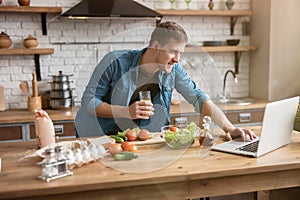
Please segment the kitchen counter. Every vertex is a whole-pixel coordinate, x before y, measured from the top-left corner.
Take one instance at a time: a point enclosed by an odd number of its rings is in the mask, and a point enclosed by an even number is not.
[[[42,159],[37,157],[21,159],[30,152],[36,150],[37,142],[4,143],[0,144],[0,149],[2,160],[2,170],[0,174],[0,199],[20,199],[24,200],[53,199],[72,199],[76,200],[83,199],[119,199],[142,199],[146,200],[155,199],[185,199],[233,194],[264,190],[264,193],[268,190],[293,187],[299,187],[300,161],[299,157],[300,147],[300,133],[295,131],[292,135],[292,143],[259,158],[251,158],[218,152],[201,150],[196,146],[191,147],[185,151],[173,162],[143,173],[135,173],[119,170],[111,166],[115,164],[124,165],[130,165],[136,161],[137,169],[143,169],[149,166],[149,163],[138,161],[144,155],[139,153],[139,157],[134,161],[113,161],[108,165],[102,162],[95,162],[73,169],[74,175],[55,180],[47,183],[37,178],[41,171],[41,167],[35,164]],[[152,157],[150,165],[155,165],[164,162],[172,152],[177,152],[167,148],[157,152],[161,155]],[[150,145],[145,145],[138,149],[143,152],[156,150],[162,146]],[[252,130],[259,132],[259,128]]]
[[[30,112],[25,109],[10,109],[12,110],[8,110],[0,112],[0,124],[15,123],[23,123],[34,122],[35,114],[34,112]],[[57,110],[53,110],[49,109],[45,110],[53,121],[66,120],[74,120],[77,110],[77,108],[72,108],[74,109]]]
[[[260,109],[264,109],[266,105],[268,102],[267,100],[257,99],[253,99],[254,101],[254,103],[246,105],[228,104],[220,104],[218,105],[224,112],[241,110]],[[194,109],[192,105],[185,101],[184,101],[177,105],[172,105],[170,110],[171,116],[172,114],[187,113],[195,113]]]
[[[29,112],[25,109],[11,109],[13,110],[8,110],[0,112],[0,124],[17,123],[24,123],[33,122],[34,120],[35,113],[31,112]],[[75,108],[63,110],[45,110],[53,121],[66,120],[74,120],[78,108],[75,107]],[[254,99],[255,103],[248,105],[234,105],[230,104],[224,105],[219,105],[220,108],[225,111],[243,110],[256,109],[264,109],[265,106],[267,102],[268,101],[264,100]],[[171,105],[170,113],[171,115],[184,114],[196,114],[192,105],[191,105],[186,102],[181,102],[180,104],[176,105]]]
[[[0,112],[0,142],[13,141],[28,141],[36,138],[35,129],[34,125],[35,113],[27,111],[27,109],[11,109],[13,110],[8,110]],[[57,136],[64,137],[75,137],[74,118],[76,114],[77,108],[72,109],[58,110],[46,110],[52,120],[54,124],[55,131]]]
[[[25,109],[14,109],[0,112],[0,142],[5,141],[29,141],[35,138],[35,131],[34,122],[35,114],[34,112],[30,112]],[[262,120],[263,116],[264,108],[267,102],[263,100],[255,99],[255,103],[248,105],[220,105],[220,107],[225,113],[228,118],[233,124],[238,125],[246,126],[253,125],[261,125]],[[53,122],[56,133],[58,135],[61,137],[75,137],[75,129],[74,120],[78,109],[79,108],[75,107],[71,109],[59,110],[45,110],[49,115]],[[171,124],[174,124],[175,119],[179,117],[187,117],[189,123],[193,121],[200,124],[200,114],[195,112],[193,106],[186,102],[182,102],[177,105],[171,105],[170,114],[171,112]]]

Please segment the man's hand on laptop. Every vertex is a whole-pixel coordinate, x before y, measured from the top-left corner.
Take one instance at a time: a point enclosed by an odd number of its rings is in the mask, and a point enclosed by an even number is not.
[[[240,128],[237,128],[233,129],[233,130],[226,133],[226,139],[229,140],[235,139],[238,138],[241,140],[239,141],[250,141],[256,138],[256,136],[254,132],[249,129]]]

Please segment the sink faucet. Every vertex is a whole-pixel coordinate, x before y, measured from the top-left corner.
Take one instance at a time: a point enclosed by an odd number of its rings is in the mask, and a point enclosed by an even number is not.
[[[236,84],[238,83],[238,80],[236,74],[231,70],[227,70],[224,77],[223,84],[223,98],[227,99],[225,98],[227,98],[225,91],[226,85],[226,83],[227,76],[230,72],[233,76]]]

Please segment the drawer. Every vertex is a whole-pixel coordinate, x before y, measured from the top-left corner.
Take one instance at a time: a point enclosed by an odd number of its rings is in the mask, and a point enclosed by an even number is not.
[[[243,124],[248,125],[254,124],[258,125],[262,124],[264,114],[264,110],[263,109],[261,110],[245,110],[231,111],[225,112],[225,113],[227,117],[233,124],[238,125],[236,124],[243,125]]]
[[[183,114],[172,114],[170,117],[170,124],[175,124],[175,119],[178,118],[184,117],[187,118],[188,124],[192,122],[195,122],[198,126],[200,121],[200,116],[202,116],[198,113],[185,113]]]
[[[4,126],[0,127],[0,141],[4,142],[5,141],[22,140],[23,140],[22,133],[22,125],[18,125],[14,126],[15,125],[11,125],[9,126]]]
[[[63,137],[74,137],[76,136],[75,129],[75,125],[73,121],[71,122],[54,122],[54,124],[55,132],[56,136]],[[32,125],[30,125],[30,138],[32,139],[36,138],[36,136],[34,124]]]
[[[263,120],[264,113],[264,109],[250,109],[246,110],[240,110],[224,111],[224,113],[232,124],[237,125],[261,125]],[[200,119],[201,114],[195,113],[184,113],[182,114],[173,114],[171,115],[170,124],[175,124],[175,118],[184,117],[188,118],[188,123],[192,122],[193,120],[198,126],[200,121],[202,124],[202,119]]]

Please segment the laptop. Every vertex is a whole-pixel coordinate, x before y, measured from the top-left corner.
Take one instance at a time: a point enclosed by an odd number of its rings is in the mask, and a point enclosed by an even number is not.
[[[212,150],[219,151],[241,155],[252,157],[259,157],[265,154],[277,149],[290,143],[291,136],[294,124],[294,122],[299,102],[299,96],[294,97],[273,102],[267,104],[265,110],[261,132],[260,137],[257,138],[249,142],[244,142],[236,140],[233,140],[218,144],[212,147]]]

